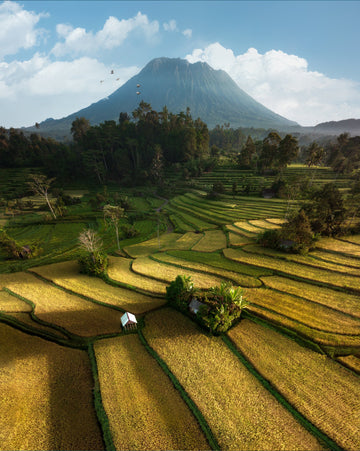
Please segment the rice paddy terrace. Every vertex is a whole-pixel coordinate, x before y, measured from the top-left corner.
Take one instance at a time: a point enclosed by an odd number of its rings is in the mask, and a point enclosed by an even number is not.
[[[168,232],[157,235],[157,220],[138,219],[143,223],[142,239],[122,241],[122,254],[110,255],[107,276],[103,279],[81,275],[76,261],[76,235],[86,222],[78,222],[73,233],[69,223],[50,224],[47,236],[49,252],[34,266],[23,266],[19,272],[5,272],[5,262],[0,275],[0,388],[0,449],[70,449],[75,450],[124,449],[347,450],[358,451],[360,443],[360,236],[323,239],[309,256],[296,256],[262,248],[255,243],[258,232],[279,227],[284,220],[287,202],[279,199],[264,199],[257,197],[223,196],[221,201],[208,200],[201,188],[172,198],[164,207],[168,218],[162,228]],[[222,336],[209,336],[188,317],[170,308],[165,299],[166,286],[179,274],[190,275],[198,288],[204,289],[226,280],[242,287],[250,304],[238,323]],[[126,310],[137,315],[138,329],[129,333],[121,329],[120,317]],[[16,229],[19,239],[37,235],[36,225]],[[164,202],[138,199],[139,203],[147,203],[148,212]],[[111,251],[111,238],[106,244]]]

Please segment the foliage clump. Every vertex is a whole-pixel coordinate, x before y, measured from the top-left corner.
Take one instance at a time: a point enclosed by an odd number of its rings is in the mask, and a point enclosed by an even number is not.
[[[197,300],[198,309],[192,313],[198,323],[214,334],[218,334],[226,332],[232,325],[234,321],[240,317],[242,309],[246,308],[248,303],[243,296],[243,290],[239,287],[234,287],[230,282],[221,282],[220,286],[215,286],[204,292],[200,292],[195,288],[190,276],[179,275],[170,285],[166,290],[166,298],[170,304],[179,310],[190,315],[190,303]]]
[[[103,245],[102,241],[97,232],[91,229],[85,229],[80,233],[79,238],[79,246],[85,252],[79,257],[78,262],[80,266],[80,272],[86,274],[94,276],[102,276],[105,272],[107,268],[108,264],[108,259],[107,255],[103,252]]]
[[[181,310],[187,310],[189,304],[195,292],[195,288],[190,276],[178,275],[174,281],[166,288],[166,298],[169,302],[171,304]]]
[[[268,230],[259,235],[258,242],[265,247],[276,249],[287,252],[302,254],[306,254],[309,250],[313,249],[314,245],[318,238],[318,235],[313,232],[309,219],[305,211],[302,208],[297,214],[290,218],[288,222],[283,225],[281,229],[277,230]]]

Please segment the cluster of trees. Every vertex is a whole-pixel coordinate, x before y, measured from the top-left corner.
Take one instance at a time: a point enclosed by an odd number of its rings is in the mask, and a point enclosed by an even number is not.
[[[148,180],[154,183],[162,183],[164,166],[180,163],[184,164],[192,160],[200,159],[208,154],[209,142],[209,134],[206,124],[199,119],[193,120],[189,110],[177,114],[169,113],[165,106],[161,112],[154,111],[149,103],[140,102],[139,107],[133,112],[131,117],[126,113],[120,113],[119,122],[108,121],[96,126],[90,126],[87,120],[83,118],[78,118],[73,122],[72,129],[76,151],[82,160],[84,173],[89,177],[96,178],[101,185],[109,180],[134,184],[141,183]]]
[[[291,216],[288,221],[278,230],[267,231],[260,235],[259,242],[264,246],[296,253],[304,254],[313,248],[314,244],[320,236],[338,236],[351,232],[349,231],[359,232],[359,226],[353,223],[354,218],[358,216],[360,212],[360,182],[356,181],[345,198],[333,182],[326,184],[321,188],[314,190],[309,200],[302,205],[299,211]]]
[[[350,174],[355,171],[355,172],[359,173],[360,169],[360,136],[351,137],[346,132],[337,137],[336,143],[330,143],[327,150],[328,156],[327,162],[337,173]]]
[[[248,303],[243,296],[243,290],[239,287],[234,287],[228,282],[221,282],[220,286],[211,287],[209,290],[201,292],[195,288],[190,276],[180,275],[166,288],[166,298],[173,307],[189,315],[189,307],[192,300],[196,300],[200,306],[195,316],[196,321],[212,333],[217,334],[225,332],[230,328],[235,320],[239,318],[243,309],[247,307]]]
[[[283,138],[276,132],[270,132],[262,141],[255,144],[251,136],[248,137],[246,142],[238,156],[238,160],[237,161],[240,168],[245,169],[255,169],[261,173],[282,171],[289,164],[297,158],[299,153],[299,149],[298,140],[290,134],[288,134]]]

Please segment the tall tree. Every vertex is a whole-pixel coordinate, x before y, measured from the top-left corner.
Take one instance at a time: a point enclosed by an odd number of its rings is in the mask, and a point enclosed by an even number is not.
[[[120,250],[119,233],[120,221],[124,216],[124,210],[123,208],[119,206],[114,206],[109,204],[104,206],[103,211],[104,215],[104,219],[106,223],[115,229],[118,250]]]
[[[49,190],[52,183],[54,182],[55,178],[48,178],[44,175],[40,174],[30,174],[28,184],[32,191],[37,195],[41,196],[46,202],[49,208],[54,219],[57,217],[54,209],[51,203],[49,196]]]
[[[80,142],[82,138],[86,135],[87,132],[90,128],[90,121],[83,117],[78,118],[78,116],[72,123],[71,132],[73,136],[74,141],[78,143]]]
[[[294,160],[295,160],[299,153],[299,148],[297,139],[288,133],[280,142],[277,151],[276,164],[278,169],[283,170],[289,164]]]

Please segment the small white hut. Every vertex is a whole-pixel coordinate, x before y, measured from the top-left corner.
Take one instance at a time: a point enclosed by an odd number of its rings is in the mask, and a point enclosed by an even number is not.
[[[137,327],[137,321],[135,315],[129,312],[125,312],[122,316],[121,318],[121,322],[122,326],[125,330],[133,329]]]

